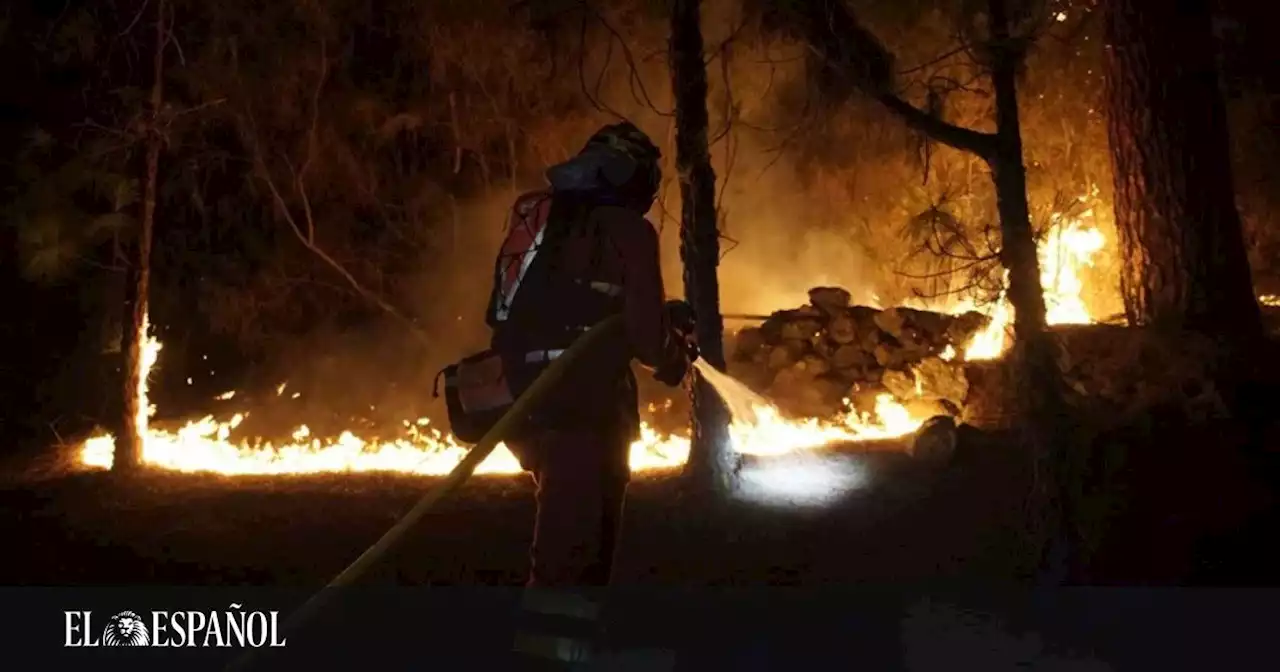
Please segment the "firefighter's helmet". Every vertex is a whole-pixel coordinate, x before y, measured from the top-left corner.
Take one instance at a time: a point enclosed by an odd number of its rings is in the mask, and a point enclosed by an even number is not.
[[[661,153],[659,149],[648,136],[631,122],[624,121],[619,123],[602,127],[588,141],[587,146],[600,145],[605,145],[623,153],[639,163],[651,163],[656,165],[661,157]]]
[[[634,163],[634,172],[625,182],[630,191],[647,207],[656,196],[661,183],[660,150],[648,136],[631,122],[624,121],[619,123],[606,126],[597,131],[588,141],[583,151],[587,152],[597,147],[606,147],[625,156]]]

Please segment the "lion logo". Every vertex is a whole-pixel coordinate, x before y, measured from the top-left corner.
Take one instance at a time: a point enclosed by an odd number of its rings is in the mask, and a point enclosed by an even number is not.
[[[111,617],[106,625],[103,636],[103,645],[108,646],[147,646],[149,642],[149,632],[141,617],[137,613],[130,611],[123,611]]]

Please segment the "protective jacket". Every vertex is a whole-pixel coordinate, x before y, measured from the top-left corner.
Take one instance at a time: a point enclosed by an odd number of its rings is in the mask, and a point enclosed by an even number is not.
[[[521,195],[510,212],[507,235],[498,257],[486,319],[493,330],[492,347],[510,359],[530,364],[532,376],[598,321],[620,312],[624,314],[627,338],[591,366],[579,367],[543,407],[534,425],[547,429],[599,425],[610,420],[638,426],[634,381],[628,363],[633,357],[647,368],[658,370],[687,364],[685,352],[669,323],[660,268],[658,238],[655,228],[636,211],[587,195],[544,190]]]

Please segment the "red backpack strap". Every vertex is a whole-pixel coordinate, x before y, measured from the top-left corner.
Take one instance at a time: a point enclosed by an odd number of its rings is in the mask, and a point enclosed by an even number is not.
[[[492,326],[504,322],[509,315],[517,293],[542,244],[549,219],[552,202],[550,191],[541,191],[526,194],[518,198],[510,213],[507,226],[507,232],[496,261],[494,287],[490,303],[488,321]]]

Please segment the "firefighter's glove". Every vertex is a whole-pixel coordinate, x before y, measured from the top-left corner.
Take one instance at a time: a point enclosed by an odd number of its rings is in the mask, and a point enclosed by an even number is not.
[[[692,307],[688,302],[681,300],[669,300],[663,305],[667,320],[672,329],[682,334],[693,334],[696,321],[695,314]]]
[[[698,353],[695,337],[695,322],[693,309],[687,302],[679,300],[669,300],[664,305],[665,318],[670,331],[669,336],[672,340],[669,346],[666,361],[656,369],[654,375],[655,379],[671,387],[679,386],[690,369],[692,362],[696,360]]]
[[[694,312],[691,305],[681,300],[670,300],[664,304],[667,320],[677,341],[681,344],[687,355],[690,363],[697,360],[700,354],[696,338],[696,321]]]
[[[689,359],[690,364],[696,362],[700,356],[700,350],[695,337],[690,337],[684,342],[684,347]]]

